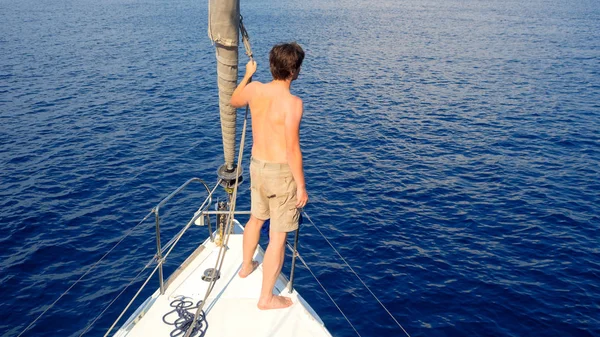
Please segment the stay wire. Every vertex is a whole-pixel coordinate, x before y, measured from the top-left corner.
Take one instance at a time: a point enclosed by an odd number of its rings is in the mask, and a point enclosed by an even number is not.
[[[96,316],[95,318],[85,329],[79,336],[80,337],[84,335],[96,322],[111,306],[140,276],[150,265],[153,260],[154,262],[154,258],[153,258],[139,271],[135,277],[131,279],[131,280],[121,291],[104,309],[101,313]]]
[[[362,337],[355,327],[341,309],[336,302],[329,293],[313,272],[308,265],[301,256],[301,255],[297,254],[297,256],[313,277],[321,287],[338,310],[346,320],[355,332],[359,337]]]
[[[366,284],[354,270],[346,260],[331,243],[321,231],[314,223],[310,218],[306,212],[304,212],[304,216],[308,219],[313,226],[320,234],[337,254],[352,272],[375,299],[388,314],[393,320],[408,337],[411,337],[406,330],[402,326],[395,318],[385,306],[371,290]]]
[[[151,216],[152,212],[151,212],[136,225],[132,228],[108,251],[95,263],[65,291],[49,306],[32,322],[23,330],[21,332],[17,337],[21,336],[33,326],[39,319],[45,315],[48,310],[49,310],[61,299],[78,283],[86,276],[101,262],[126,238],[138,227],[143,223]]]

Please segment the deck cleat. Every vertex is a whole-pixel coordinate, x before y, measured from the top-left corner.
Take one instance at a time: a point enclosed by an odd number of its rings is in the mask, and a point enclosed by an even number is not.
[[[220,277],[220,272],[214,268],[209,268],[205,270],[202,277],[201,277],[203,281],[210,282],[214,280],[218,280]]]

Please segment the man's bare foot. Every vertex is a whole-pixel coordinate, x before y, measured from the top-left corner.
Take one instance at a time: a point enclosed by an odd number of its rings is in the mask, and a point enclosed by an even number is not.
[[[292,305],[293,304],[292,300],[288,297],[281,296],[277,296],[273,295],[270,299],[264,300],[260,299],[257,306],[260,310],[279,309],[286,308]]]
[[[243,263],[238,275],[242,278],[244,278],[251,274],[258,266],[259,265],[258,261],[252,261],[251,265],[249,266],[245,266]]]

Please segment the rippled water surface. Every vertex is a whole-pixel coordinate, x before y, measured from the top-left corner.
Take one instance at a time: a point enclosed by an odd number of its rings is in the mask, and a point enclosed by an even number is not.
[[[413,0],[293,1],[242,0],[242,10],[259,66],[255,80],[269,81],[268,52],[273,43],[296,39],[307,52],[302,74],[292,89],[305,100],[305,116],[301,136],[311,203],[305,210],[411,336],[600,336],[600,131],[600,2],[584,0],[546,1]],[[206,1],[174,0],[21,0],[0,0],[0,243],[0,331],[3,336],[17,336],[162,199],[189,178],[197,176],[213,183],[222,160],[214,52],[206,34],[207,6]],[[139,278],[98,320],[94,320],[150,259],[155,249],[153,222],[146,221],[50,309],[24,336],[78,336],[92,323],[88,336],[102,336],[141,284]],[[310,225],[304,225],[300,245],[303,256],[362,336],[404,336],[401,331]],[[305,268],[299,266],[296,286],[320,315],[335,337],[356,335]],[[164,211],[163,243],[187,221],[203,198],[202,187],[193,187]],[[172,271],[206,234],[206,229],[193,227],[166,270]],[[250,207],[247,182],[240,190],[239,209]],[[155,279],[141,297],[148,297],[158,285]]]

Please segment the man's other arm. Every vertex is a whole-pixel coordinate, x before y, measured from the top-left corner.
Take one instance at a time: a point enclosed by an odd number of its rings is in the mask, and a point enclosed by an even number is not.
[[[299,130],[303,112],[303,104],[301,98],[294,97],[290,111],[286,114],[285,121],[286,158],[297,186],[297,202],[296,207],[301,208],[305,206],[308,200],[303,170],[303,163],[299,140]]]

